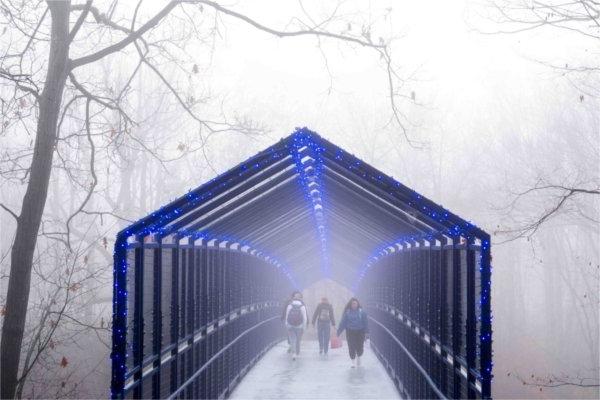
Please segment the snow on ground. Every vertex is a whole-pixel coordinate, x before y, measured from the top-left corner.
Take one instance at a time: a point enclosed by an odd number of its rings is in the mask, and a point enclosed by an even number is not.
[[[385,369],[366,343],[361,367],[352,369],[346,343],[339,349],[330,349],[326,359],[318,355],[318,343],[314,341],[304,341],[302,345],[300,357],[294,362],[287,353],[287,342],[282,342],[269,351],[248,373],[233,392],[230,398],[239,400],[254,399],[399,399],[399,395],[392,381],[387,374]]]

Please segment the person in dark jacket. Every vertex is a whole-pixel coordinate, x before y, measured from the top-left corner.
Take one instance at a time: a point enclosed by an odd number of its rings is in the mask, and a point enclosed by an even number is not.
[[[317,322],[317,329],[319,344],[320,354],[328,355],[330,335],[330,328],[331,326],[335,327],[335,322],[333,308],[326,297],[323,297],[316,308],[312,318],[312,325],[315,326],[315,322]]]
[[[351,367],[354,368],[361,365],[360,359],[363,354],[365,337],[368,333],[368,322],[367,315],[360,305],[359,301],[355,298],[351,298],[345,308],[342,319],[337,330],[337,335],[340,336],[343,331],[346,330],[346,337],[348,345],[349,353],[352,363]]]

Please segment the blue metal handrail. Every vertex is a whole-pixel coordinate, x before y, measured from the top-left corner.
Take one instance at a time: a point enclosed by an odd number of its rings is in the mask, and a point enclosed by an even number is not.
[[[369,315],[369,319],[379,325],[385,332],[389,334],[396,343],[405,353],[417,369],[425,379],[431,388],[436,394],[440,399],[448,399],[437,386],[424,369],[413,356],[399,339],[388,329],[381,323]]]
[[[244,336],[258,327],[266,323],[281,317],[275,316],[262,321],[259,323],[244,331],[233,340],[226,345],[226,346],[222,348],[214,355],[201,367],[185,382],[174,392],[169,396],[169,399],[174,399],[190,384],[214,361],[220,357],[223,352],[224,352]]]

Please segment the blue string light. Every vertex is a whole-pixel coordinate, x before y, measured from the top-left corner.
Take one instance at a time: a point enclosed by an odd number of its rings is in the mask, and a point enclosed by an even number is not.
[[[245,240],[241,240],[231,235],[221,234],[212,234],[206,230],[202,231],[195,231],[181,230],[177,232],[179,237],[188,237],[193,241],[201,239],[208,242],[214,240],[220,243],[238,244],[240,249],[246,247],[250,250],[254,250],[255,251],[253,255],[274,266],[282,272],[290,282],[293,287],[297,290],[301,290],[301,286],[299,285],[295,275],[286,263],[280,260],[280,258],[267,250],[258,246],[250,241]]]
[[[368,271],[368,270],[372,268],[376,262],[380,260],[381,258],[393,253],[387,250],[390,248],[396,248],[397,245],[404,246],[408,243],[415,243],[422,240],[430,241],[435,240],[435,234],[431,233],[422,233],[424,234],[407,235],[401,236],[391,242],[377,247],[370,255],[358,271],[356,280],[352,287],[354,292],[358,291],[360,284]]]
[[[321,271],[324,278],[331,278],[330,265],[330,260],[328,252],[328,232],[326,220],[326,213],[324,203],[324,188],[322,176],[323,170],[323,159],[320,154],[325,150],[313,138],[313,133],[304,128],[296,130],[293,138],[290,153],[295,163],[300,183],[302,187],[310,209],[314,219],[316,232],[320,248],[321,258]],[[307,151],[302,152],[303,148]]]

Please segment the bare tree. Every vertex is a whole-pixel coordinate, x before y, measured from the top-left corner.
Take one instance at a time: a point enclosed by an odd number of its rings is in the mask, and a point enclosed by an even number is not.
[[[518,34],[528,31],[545,29],[562,31],[579,36],[583,40],[589,40],[592,45],[600,45],[600,4],[593,0],[581,0],[571,1],[549,0],[545,1],[531,0],[487,0],[471,8],[483,20],[494,22],[491,28],[476,28],[479,32],[487,34]],[[540,226],[570,208],[578,208],[578,200],[584,198],[596,199],[600,192],[600,177],[597,170],[592,172],[594,165],[590,165],[591,179],[581,179],[574,181],[567,181],[561,178],[538,175],[533,183],[523,189],[513,193],[513,200],[507,208],[511,211],[518,207],[518,203],[528,201],[537,195],[546,198],[546,204],[541,211],[537,211],[535,215],[524,218],[514,226],[499,228],[496,233],[507,235],[508,240],[529,238],[536,233]],[[580,93],[577,101],[584,102],[587,96],[596,97],[600,96],[600,67],[596,55],[581,54],[580,60],[575,61],[565,60],[561,63],[536,60],[554,70],[567,79]],[[600,216],[597,208],[587,213],[579,213],[585,218],[597,224]],[[599,137],[597,133],[593,137],[585,138],[590,146],[598,146]],[[597,163],[598,155],[597,151],[592,163]],[[476,21],[470,21],[474,26],[481,25]]]
[[[84,345],[80,340],[87,335],[95,336],[108,350],[109,325],[102,314],[93,315],[91,323],[88,317],[91,303],[95,300],[92,294],[96,286],[106,285],[105,272],[110,268],[110,262],[103,265],[89,265],[90,259],[89,255],[93,245],[80,242],[78,247],[71,251],[57,243],[49,249],[52,255],[43,259],[53,258],[53,267],[47,274],[41,267],[39,259],[34,265],[33,272],[36,277],[36,290],[47,295],[42,296],[30,311],[37,319],[31,328],[31,334],[25,346],[25,357],[16,390],[16,398],[22,398],[27,381],[36,381],[41,376],[43,381],[36,385],[30,383],[30,392],[35,393],[35,389],[41,389],[48,394],[55,389],[57,397],[62,397],[77,384],[55,372],[65,369],[73,360],[70,349]],[[73,379],[77,371],[72,371],[70,375]]]
[[[589,40],[592,46],[600,41],[600,4],[594,0],[576,0],[572,1],[550,0],[541,1],[535,0],[486,0],[473,9],[487,20],[494,22],[495,28],[478,29],[481,33],[492,34],[517,34],[533,30],[550,29],[562,31],[566,34],[578,35],[582,40]],[[563,76],[580,91],[579,101],[584,101],[587,96],[600,97],[600,65],[598,61],[596,52],[590,52],[586,50],[580,60],[574,61],[565,58],[562,63],[555,60],[549,61],[536,59],[536,61],[553,69]]]
[[[540,151],[531,157],[537,161],[521,163],[518,168],[522,171],[521,181],[512,181],[507,185],[508,203],[502,210],[503,217],[496,230],[498,244],[524,239],[528,241],[538,264],[548,266],[535,255],[536,249],[545,245],[544,254],[558,258],[557,271],[547,270],[547,298],[556,299],[558,285],[552,281],[554,274],[561,280],[564,294],[573,304],[569,311],[557,317],[561,309],[549,307],[555,303],[549,301],[544,312],[549,320],[558,320],[570,330],[576,325],[581,344],[590,355],[589,367],[567,373],[523,376],[512,374],[522,385],[537,387],[539,391],[563,387],[597,389],[599,385],[598,372],[598,300],[597,293],[600,275],[593,255],[600,231],[600,146],[600,131],[597,125],[597,99],[600,95],[600,68],[596,52],[585,50],[600,45],[600,4],[593,0],[562,1],[558,0],[486,0],[471,8],[484,18],[470,23],[480,27],[482,20],[486,22],[486,28],[476,28],[479,32],[487,34],[521,35],[534,30],[574,37],[581,43],[581,53],[555,56],[552,60],[540,59],[539,55],[533,54],[526,56],[554,73],[558,81],[566,80],[577,95],[567,100],[581,111],[579,118],[590,116],[588,124],[580,124],[559,113],[548,113],[547,135],[537,131],[539,138],[531,140],[529,150]],[[552,333],[558,336],[561,328],[548,324],[557,330]],[[521,150],[511,147],[510,151],[516,153]],[[585,257],[591,258],[585,262],[580,261]]]
[[[319,40],[334,40],[369,49],[381,58],[387,77],[392,118],[409,144],[414,145],[404,127],[405,118],[397,103],[405,96],[395,88],[396,83],[402,80],[394,67],[388,42],[382,38],[372,41],[371,26],[364,26],[357,32],[337,29],[340,19],[333,14],[323,21],[304,21],[295,17],[285,30],[268,26],[255,19],[214,2],[203,0],[171,1],[156,10],[144,9],[140,0],[135,6],[109,1],[104,12],[91,1],[73,4],[69,1],[53,1],[33,3],[7,0],[1,3],[4,31],[10,28],[0,60],[0,75],[2,82],[3,135],[18,126],[26,130],[32,141],[17,154],[12,152],[4,161],[12,166],[9,171],[2,171],[4,175],[26,185],[19,212],[6,204],[0,204],[16,221],[16,233],[11,250],[10,269],[0,352],[2,398],[12,398],[23,393],[23,382],[36,359],[30,347],[26,352],[24,372],[18,377],[28,307],[34,256],[40,227],[44,236],[60,242],[72,252],[73,219],[81,214],[120,217],[111,210],[90,211],[87,207],[93,200],[98,183],[96,168],[99,137],[109,146],[119,147],[126,137],[144,151],[162,161],[157,149],[148,148],[145,143],[131,134],[131,128],[140,123],[131,117],[128,101],[132,81],[142,68],[152,73],[186,114],[198,127],[197,150],[201,149],[208,136],[215,133],[236,131],[248,134],[257,133],[257,126],[249,121],[224,118],[215,121],[197,111],[203,100],[186,94],[165,70],[164,65],[176,70],[198,71],[185,56],[185,46],[191,40],[214,36],[222,17],[242,22],[248,27],[279,38],[313,37]],[[63,230],[46,232],[43,225],[45,208],[51,174],[54,168],[62,168],[83,194],[83,199],[63,222]],[[103,86],[92,79],[93,72],[111,57],[127,60],[133,67],[121,87]],[[87,155],[88,168],[75,165],[59,151],[61,144],[74,140]],[[200,26],[194,15],[210,11],[214,15],[212,27]],[[33,335],[33,343],[43,352],[48,341],[39,333]],[[171,29],[160,30],[166,21],[172,21]],[[51,312],[49,308],[41,313],[41,321]],[[75,127],[68,135],[66,125]],[[178,30],[172,26],[187,27]],[[118,129],[113,125],[116,118]]]

